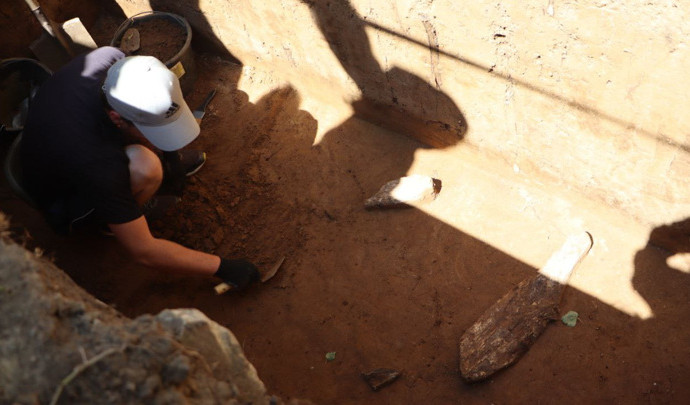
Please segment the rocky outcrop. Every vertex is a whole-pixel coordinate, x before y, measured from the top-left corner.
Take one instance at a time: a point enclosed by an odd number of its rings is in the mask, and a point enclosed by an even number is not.
[[[228,381],[234,397],[238,398],[241,402],[254,403],[262,403],[266,391],[253,366],[244,357],[240,344],[232,333],[227,329],[209,319],[202,313],[195,309],[175,309],[173,310],[165,310],[156,316],[156,321],[170,332],[174,338],[185,346],[198,352],[203,359],[208,359],[208,363],[214,376],[222,376],[224,380]]]
[[[47,260],[10,241],[5,233],[0,241],[0,307],[3,314],[0,318],[0,403],[24,404],[81,403],[214,404],[280,404],[281,400],[269,396],[255,369],[246,359],[241,348],[233,334],[195,309],[166,310],[155,316],[148,315],[130,319],[91,296],[72,282],[67,275]],[[0,232],[7,228],[7,223],[0,212]]]

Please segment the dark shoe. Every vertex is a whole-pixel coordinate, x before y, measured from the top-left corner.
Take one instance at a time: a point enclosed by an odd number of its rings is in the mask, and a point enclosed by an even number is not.
[[[164,173],[163,178],[163,182],[159,191],[160,194],[170,194],[180,196],[183,194],[186,178],[196,173],[206,163],[206,155],[203,151],[191,150],[184,150],[167,152],[163,152],[161,157]]]
[[[202,151],[196,150],[179,150],[178,153],[184,172],[187,177],[191,176],[198,172],[205,163],[206,161],[206,153]]]
[[[162,217],[173,207],[181,201],[180,197],[169,195],[156,195],[146,202],[142,208],[142,210],[148,221],[158,219]]]

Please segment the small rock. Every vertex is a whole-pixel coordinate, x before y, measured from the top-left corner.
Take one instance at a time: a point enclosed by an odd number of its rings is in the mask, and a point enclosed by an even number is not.
[[[208,318],[201,311],[194,309],[177,309],[173,310],[165,310],[156,317],[163,327],[171,332],[177,341],[196,351],[212,365],[214,377],[229,383],[232,396],[236,398],[239,403],[264,403],[263,399],[266,394],[266,390],[252,364],[248,362],[244,356],[241,344],[231,332]]]
[[[121,40],[120,48],[128,55],[136,51],[140,48],[140,35],[139,31],[135,28],[129,28],[124,34]]]
[[[413,175],[387,182],[376,194],[365,201],[365,209],[374,209],[397,208],[408,207],[412,204],[433,201],[441,190],[441,180],[430,177],[421,175]]]
[[[212,238],[212,239],[215,245],[219,245],[221,243],[225,236],[224,230],[221,228],[219,228],[213,233]]]
[[[128,382],[137,382],[144,381],[147,375],[147,371],[142,368],[134,368],[126,367],[120,369],[118,373],[122,380]]]
[[[162,382],[160,378],[157,374],[153,374],[146,378],[140,389],[139,393],[142,398],[148,398],[153,396],[160,387]]]
[[[237,395],[236,389],[225,381],[217,381],[215,387],[215,392],[218,399],[224,402],[230,402],[231,399]]]
[[[150,346],[152,351],[159,355],[165,356],[171,353],[174,349],[172,342],[172,340],[166,337],[160,337],[156,338],[152,338],[150,342]]]
[[[162,391],[154,397],[153,405],[175,405],[180,404],[180,405],[188,403],[182,394],[174,390],[165,390],[167,391]]]
[[[164,382],[174,384],[178,384],[184,381],[187,377],[189,373],[190,369],[190,365],[187,359],[181,355],[177,355],[172,361],[165,365],[161,373],[162,378]]]
[[[381,368],[372,371],[368,373],[361,373],[362,377],[369,385],[374,391],[376,391],[390,384],[396,380],[400,376],[400,372],[392,369]]]

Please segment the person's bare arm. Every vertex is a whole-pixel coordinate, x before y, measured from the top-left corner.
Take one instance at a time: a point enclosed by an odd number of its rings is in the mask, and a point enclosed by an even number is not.
[[[228,259],[184,247],[178,244],[164,239],[156,238],[151,234],[146,218],[142,216],[134,220],[123,224],[109,224],[110,228],[118,240],[135,260],[144,265],[162,270],[180,273],[214,276],[233,286],[237,290],[243,290],[251,284],[259,281],[260,275],[256,267],[251,262],[241,259]]]
[[[109,226],[117,239],[137,262],[153,268],[180,273],[194,274],[212,276],[218,270],[221,261],[220,257],[203,252],[187,248],[178,244],[164,239],[156,238],[151,234],[146,218],[142,216],[134,220],[123,224],[110,224]]]

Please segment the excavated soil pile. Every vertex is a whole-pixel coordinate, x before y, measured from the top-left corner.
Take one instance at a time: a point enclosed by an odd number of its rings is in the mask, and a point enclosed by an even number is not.
[[[132,27],[139,31],[140,41],[140,49],[132,54],[138,55],[148,55],[153,56],[164,62],[166,62],[174,58],[179,51],[183,48],[187,38],[186,29],[178,23],[169,19],[163,18],[149,18],[137,22]]]

